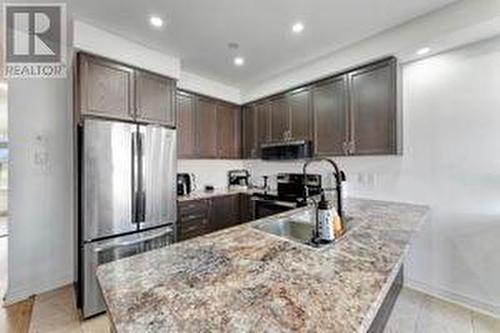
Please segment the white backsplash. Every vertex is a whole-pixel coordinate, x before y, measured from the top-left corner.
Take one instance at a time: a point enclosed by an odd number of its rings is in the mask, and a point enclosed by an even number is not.
[[[244,168],[243,161],[241,160],[178,160],[178,173],[191,173],[195,175],[195,182],[197,189],[202,190],[206,185],[210,185],[219,188],[227,187],[228,183],[227,177],[228,171],[238,169]]]

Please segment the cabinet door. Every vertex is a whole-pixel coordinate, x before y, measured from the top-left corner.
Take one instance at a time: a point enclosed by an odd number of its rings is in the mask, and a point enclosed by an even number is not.
[[[206,199],[198,200],[179,202],[178,207],[177,239],[180,241],[203,235],[210,232],[209,226],[210,210],[210,200]]]
[[[239,210],[239,223],[245,223],[254,220],[254,201],[252,200],[252,196],[248,194],[242,193],[243,194],[239,194],[240,205]]]
[[[289,109],[286,97],[284,95],[273,99],[269,102],[270,104],[271,120],[271,141],[281,141],[291,138],[290,127],[290,122]]]
[[[239,118],[239,108],[229,104],[219,102],[217,106],[217,149],[219,158],[231,159],[235,159],[239,157]]]
[[[136,104],[136,120],[148,123],[160,124],[168,126],[175,126],[175,111],[174,103],[175,81],[158,75],[141,71],[136,71],[136,94],[135,98]]]
[[[196,124],[195,128],[196,132],[196,139],[197,157],[202,158],[217,158],[217,105],[215,100],[203,97],[198,97],[196,105]]]
[[[83,54],[79,54],[79,87],[80,111],[81,115],[89,115],[98,116],[120,120],[134,120],[134,70],[128,67],[114,63],[110,61],[95,57]]]
[[[243,158],[253,159],[258,157],[258,152],[259,150],[257,138],[257,114],[256,109],[254,105],[251,105],[243,107],[242,112],[242,150]]]
[[[348,99],[347,76],[341,76],[316,84],[312,90],[313,99],[314,133],[314,143],[315,155],[324,156],[329,156],[344,155],[348,152],[345,150],[348,139]]]
[[[397,135],[396,131],[397,117],[397,113],[396,64],[395,60],[389,61],[377,64],[355,71],[349,74],[351,118],[351,153],[358,155],[377,154],[392,154],[397,153]]]
[[[311,139],[311,132],[312,128],[311,123],[311,92],[309,88],[304,88],[293,92],[289,94],[288,99],[287,97],[290,113],[291,139],[298,140],[302,140]]]
[[[196,157],[195,146],[195,106],[196,100],[194,95],[183,92],[177,92],[176,97],[177,120],[178,152],[178,158],[192,158]]]
[[[240,201],[238,195],[230,195],[228,196],[224,196],[216,197],[212,198],[212,207],[210,221],[211,231],[215,231],[230,227],[239,224],[239,209]]]
[[[257,120],[257,140],[258,150],[260,150],[260,146],[261,144],[269,142],[271,138],[270,118],[270,114],[269,103],[266,101],[256,104]]]

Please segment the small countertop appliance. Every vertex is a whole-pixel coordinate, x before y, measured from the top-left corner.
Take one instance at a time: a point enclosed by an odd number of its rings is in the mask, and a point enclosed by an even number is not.
[[[230,170],[228,173],[228,185],[229,189],[241,189],[245,190],[248,188],[250,175],[248,171],[249,170]]]
[[[180,196],[188,195],[192,192],[194,184],[194,176],[188,173],[178,173],[177,176],[177,195]]]

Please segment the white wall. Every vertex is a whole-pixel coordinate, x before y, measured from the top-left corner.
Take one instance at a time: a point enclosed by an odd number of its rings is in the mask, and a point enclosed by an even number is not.
[[[167,55],[130,41],[120,36],[111,33],[79,20],[73,20],[73,46],[77,49],[99,55],[154,72],[176,79],[180,78],[180,59]]]
[[[415,241],[407,265],[407,278],[410,285],[416,288],[500,315],[500,204],[500,160],[498,156],[500,137],[500,37],[495,39],[405,65],[403,71],[404,156],[335,158],[347,172],[350,194],[354,196],[429,204],[432,209],[432,218]],[[282,171],[300,171],[301,163],[273,163],[257,161],[245,162],[254,176],[276,173]]]
[[[69,79],[10,79],[8,93],[10,154],[9,177],[9,212],[8,289],[6,297],[7,304],[35,294],[73,282],[73,241],[72,178],[72,129],[71,88]],[[45,157],[47,161],[37,164],[36,159]]]
[[[203,190],[205,185],[211,185],[217,188],[223,188],[228,186],[227,174],[229,170],[242,169],[243,167],[243,160],[178,160],[178,173],[194,173],[196,185],[198,190]]]
[[[7,84],[5,80],[0,79],[0,137],[5,137],[7,133],[7,123],[8,119],[7,106]]]
[[[177,83],[178,88],[216,98],[237,104],[241,104],[241,93],[239,89],[220,82],[215,81],[198,75],[190,72],[182,71],[180,78]]]

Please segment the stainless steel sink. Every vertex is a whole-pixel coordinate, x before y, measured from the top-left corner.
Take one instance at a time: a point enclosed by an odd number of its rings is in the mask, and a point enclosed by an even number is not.
[[[282,237],[305,244],[310,242],[312,238],[314,227],[313,223],[307,223],[286,219],[280,220],[272,220],[254,224],[253,227],[259,230]]]
[[[253,228],[300,243],[316,247],[318,246],[312,242],[315,220],[315,215],[313,218],[313,212],[307,211],[291,217],[279,219],[272,219],[254,222],[252,225]],[[346,222],[350,222],[351,218],[346,218]]]

